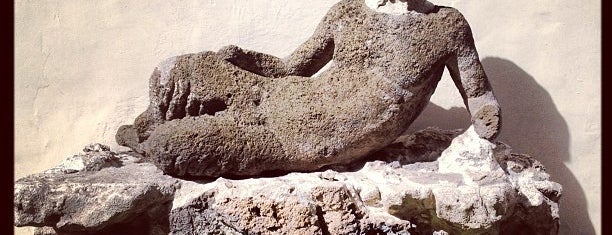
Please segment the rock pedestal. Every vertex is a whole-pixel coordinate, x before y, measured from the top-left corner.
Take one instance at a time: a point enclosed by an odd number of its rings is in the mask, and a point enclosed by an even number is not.
[[[45,172],[20,179],[15,183],[15,226],[39,226],[38,234],[557,234],[559,222],[558,208],[561,186],[550,180],[542,165],[530,156],[512,153],[510,147],[500,142],[494,144],[480,138],[470,129],[457,137],[460,132],[429,128],[401,138],[395,143],[361,161],[349,165],[333,166],[318,172],[297,172],[251,178],[179,179],[167,175],[136,153],[130,152],[113,152],[101,145],[88,146],[83,154],[72,156],[59,166]]]

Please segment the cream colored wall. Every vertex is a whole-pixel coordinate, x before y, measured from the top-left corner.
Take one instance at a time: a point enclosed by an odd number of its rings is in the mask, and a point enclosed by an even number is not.
[[[84,145],[95,142],[107,143],[115,150],[114,134],[118,126],[129,123],[147,107],[147,79],[158,62],[170,56],[206,50],[216,50],[224,45],[231,44],[279,56],[286,56],[312,33],[319,20],[337,0],[288,1],[284,0],[135,0],[131,1],[113,0],[90,1],[86,0],[17,0],[15,7],[15,177],[19,178],[51,167],[69,155],[80,152]],[[435,4],[452,6],[460,10],[471,24],[479,53],[504,112],[504,130],[498,140],[508,143],[517,151],[535,156],[545,164],[553,179],[565,185],[561,208],[561,234],[601,234],[601,196],[600,41],[600,2],[593,0],[576,1],[562,0],[490,0],[486,1],[432,0]],[[434,125],[449,128],[462,128],[469,124],[463,105],[449,78],[445,76],[427,109],[411,129]],[[31,234],[30,229],[20,229],[18,233]]]

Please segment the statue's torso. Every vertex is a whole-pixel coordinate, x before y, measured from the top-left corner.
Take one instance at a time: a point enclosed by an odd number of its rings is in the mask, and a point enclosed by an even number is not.
[[[408,90],[432,79],[430,75],[443,66],[457,43],[454,39],[458,33],[452,22],[458,20],[461,16],[457,11],[451,8],[443,8],[437,7],[433,13],[421,13],[411,12],[401,15],[393,15],[377,12],[365,6],[362,0],[343,1],[346,9],[339,14],[332,22],[331,30],[333,35],[335,47],[333,59],[337,69],[354,67],[358,70],[366,72],[373,77],[384,77]]]
[[[314,78],[289,77],[278,83],[268,104],[278,111],[270,115],[270,125],[274,127],[283,138],[292,138],[292,142],[303,142],[306,149],[338,149],[349,155],[356,153],[344,150],[353,148],[357,152],[386,145],[405,130],[425,107],[441,76],[446,61],[449,57],[455,42],[451,41],[454,30],[449,22],[460,16],[453,8],[440,8],[434,13],[425,14],[415,13],[394,16],[369,10],[361,0],[349,0],[339,3],[340,10],[331,13],[329,23],[335,46],[332,66],[318,77]],[[298,129],[299,135],[284,132],[284,130],[296,130],[296,125],[304,125]],[[371,135],[381,137],[377,139],[370,139]]]

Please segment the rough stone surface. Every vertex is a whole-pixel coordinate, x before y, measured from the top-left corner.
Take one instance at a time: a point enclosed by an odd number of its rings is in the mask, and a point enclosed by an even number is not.
[[[402,0],[398,1],[380,0],[365,0],[366,5],[370,8],[378,12],[384,13],[388,14],[399,15],[405,14],[411,11],[422,13],[426,13],[430,12],[434,10],[435,6],[434,4],[425,0]]]
[[[559,221],[558,208],[561,186],[550,180],[542,165],[530,156],[512,153],[510,147],[500,142],[494,144],[479,137],[472,128],[463,133],[429,128],[401,138],[395,143],[357,162],[348,165],[330,166],[324,171],[305,173],[296,172],[270,177],[236,179],[220,178],[208,180],[178,179],[165,175],[151,163],[141,162],[141,156],[133,152],[115,154],[122,164],[118,167],[109,167],[98,170],[72,173],[43,173],[18,180],[15,185],[15,226],[50,226],[41,230],[42,234],[161,234],[557,234]]]
[[[399,15],[378,12],[372,9],[362,0],[342,0],[327,13],[312,36],[289,56],[283,59],[233,46],[226,46],[218,52],[205,52],[176,56],[161,62],[150,78],[150,106],[130,125],[121,127],[117,133],[117,142],[147,156],[166,173],[181,177],[204,176],[258,175],[270,171],[312,171],[331,164],[347,164],[383,148],[400,136],[423,110],[434,91],[445,67],[449,70],[469,110],[475,130],[482,138],[495,139],[501,125],[500,109],[478,57],[469,25],[458,11],[450,7],[432,6],[423,1],[408,1],[419,2],[412,10]],[[331,67],[315,78],[310,78],[332,59]],[[397,3],[393,1],[382,1],[387,4]]]
[[[506,174],[495,158],[495,151],[496,145],[486,140],[480,138],[475,131],[473,127],[469,127],[465,133],[454,139],[449,147],[443,151],[441,155],[438,159],[439,165],[438,171],[442,173],[459,173],[465,177],[464,181],[469,184],[486,184],[489,180],[494,180]]]
[[[18,180],[15,184],[14,193],[15,226],[49,226],[64,232],[96,231],[104,233],[116,228],[127,227],[134,218],[145,216],[157,207],[162,207],[173,198],[174,188],[177,180],[165,175],[158,169],[150,164],[140,163],[133,155],[117,154],[110,152],[112,156],[117,156],[119,165],[115,167],[97,168],[75,172],[72,167],[65,168],[64,164],[42,174],[28,176]],[[85,159],[90,156],[90,151],[68,159],[75,158]]]
[[[55,235],[58,233],[51,227],[40,227],[35,229],[34,235]]]
[[[114,152],[110,151],[110,147],[106,145],[96,144],[86,146],[82,151],[86,154],[75,155],[68,158],[57,166],[48,170],[44,173],[72,173],[84,171],[98,171],[104,168],[111,167],[119,167],[121,164],[120,158]]]

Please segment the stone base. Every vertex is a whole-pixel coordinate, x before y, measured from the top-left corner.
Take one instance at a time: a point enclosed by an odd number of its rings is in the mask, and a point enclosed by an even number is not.
[[[559,225],[558,208],[561,186],[551,181],[541,164],[530,156],[512,153],[506,144],[481,142],[468,131],[456,138],[458,131],[445,131],[429,128],[401,138],[395,143],[364,160],[347,166],[332,166],[317,172],[298,172],[258,178],[236,179],[180,179],[167,176],[141,156],[132,152],[115,153],[99,145],[88,146],[85,153],[71,157],[66,162],[44,173],[25,177],[15,182],[15,226],[42,226],[36,234],[557,234]],[[480,155],[466,158],[466,152],[475,153],[474,148],[481,148]],[[460,162],[454,170],[452,161]]]

